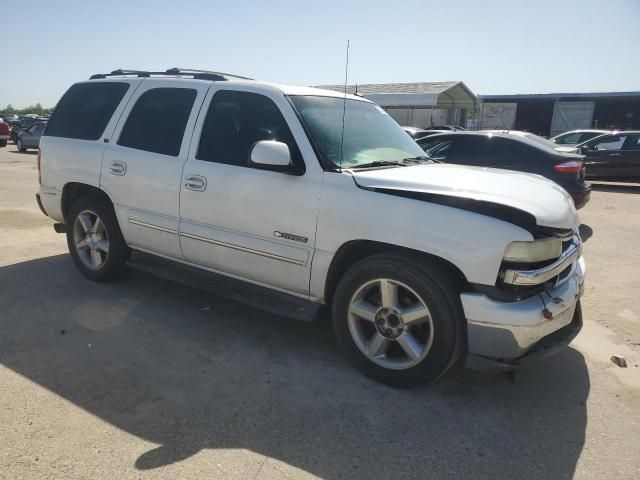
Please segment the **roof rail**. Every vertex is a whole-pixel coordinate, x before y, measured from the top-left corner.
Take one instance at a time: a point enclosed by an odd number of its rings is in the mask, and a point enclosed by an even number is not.
[[[240,79],[245,80],[255,80],[252,78],[228,73],[212,71],[203,70],[187,68],[184,69],[177,67],[166,70],[167,73],[184,74],[188,75],[191,74],[209,74],[222,76],[228,78],[228,77]]]
[[[134,76],[139,77],[162,76],[190,76],[196,79],[215,81],[225,81],[230,78],[234,78],[246,80],[253,80],[249,78],[237,75],[202,70],[190,69],[182,69],[175,67],[165,70],[167,71],[146,71],[122,69],[118,69],[106,74],[95,74],[90,77],[90,80],[97,79],[102,79],[114,76]]]

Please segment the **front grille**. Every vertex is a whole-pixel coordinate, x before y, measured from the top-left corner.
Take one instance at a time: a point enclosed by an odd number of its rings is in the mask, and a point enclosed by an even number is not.
[[[562,252],[565,252],[572,244],[574,236],[577,235],[579,238],[579,234],[580,233],[576,232],[566,236],[562,239]]]

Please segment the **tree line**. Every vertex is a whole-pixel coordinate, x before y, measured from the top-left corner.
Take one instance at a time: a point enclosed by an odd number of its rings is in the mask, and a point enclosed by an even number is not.
[[[8,105],[4,108],[0,108],[0,117],[4,116],[13,115],[35,114],[38,115],[45,115],[50,114],[54,107],[47,108],[43,107],[39,102],[35,104],[22,109],[15,109],[12,105]]]

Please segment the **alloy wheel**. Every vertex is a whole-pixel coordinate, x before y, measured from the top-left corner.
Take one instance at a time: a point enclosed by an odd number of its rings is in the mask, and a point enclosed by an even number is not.
[[[109,251],[109,238],[103,222],[97,214],[89,210],[83,210],[76,218],[73,228],[73,234],[74,244],[79,257],[84,264],[89,268],[93,270],[98,270],[103,266],[107,259]]]
[[[380,278],[369,281],[358,288],[351,299],[348,312],[348,326],[353,339],[361,352],[373,362],[385,368],[400,370],[410,368],[420,363],[430,351],[433,341],[433,323],[430,312],[425,301],[412,289],[404,283],[392,279]]]

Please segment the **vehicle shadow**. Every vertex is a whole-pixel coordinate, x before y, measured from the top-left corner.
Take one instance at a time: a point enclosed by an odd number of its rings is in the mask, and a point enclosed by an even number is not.
[[[592,190],[613,193],[623,193],[640,194],[640,183],[636,184],[630,183],[615,183],[603,182],[591,181]],[[640,182],[640,179],[636,180]]]
[[[26,152],[21,152],[16,149],[14,150],[9,151],[9,153],[23,155],[37,155],[37,150],[33,150],[33,149],[25,151]]]
[[[198,291],[135,272],[118,284],[93,284],[81,278],[65,254],[0,268],[0,340],[2,364],[128,433],[161,445],[130,461],[142,471],[184,461],[203,449],[248,449],[327,479],[414,478],[571,478],[585,441],[586,403],[590,388],[588,372],[582,354],[570,348],[519,371],[514,385],[503,377],[462,370],[427,387],[411,390],[393,389],[370,381],[349,366],[336,347],[328,323],[305,324],[283,319]]]
[[[593,229],[589,226],[585,224],[581,224],[579,227],[579,233],[582,240],[582,241],[586,243],[592,236],[593,234]]]

